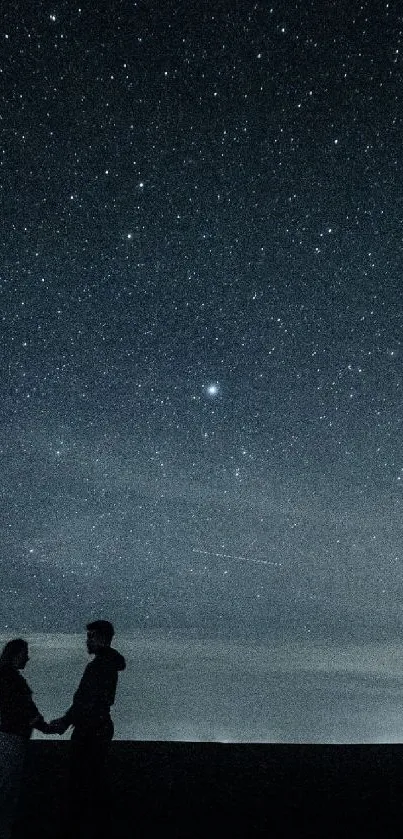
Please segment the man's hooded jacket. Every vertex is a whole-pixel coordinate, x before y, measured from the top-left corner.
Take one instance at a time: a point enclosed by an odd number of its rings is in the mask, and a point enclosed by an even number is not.
[[[71,725],[81,731],[90,733],[101,727],[110,720],[110,708],[114,703],[118,677],[118,672],[123,671],[126,666],[125,658],[112,647],[103,647],[97,651],[94,658],[86,667],[78,687],[74,695],[72,705],[63,717],[67,729]]]

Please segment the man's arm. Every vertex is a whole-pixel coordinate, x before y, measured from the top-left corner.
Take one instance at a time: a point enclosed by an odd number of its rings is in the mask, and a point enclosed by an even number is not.
[[[116,687],[117,676],[93,661],[86,668],[73,698],[73,703],[66,713],[61,717],[51,721],[52,733],[63,734],[69,726],[84,722],[86,726],[99,719],[100,709],[109,708],[112,696]]]
[[[63,734],[70,726],[74,724],[74,720],[77,701],[77,697],[82,689],[82,685],[85,678],[86,671],[85,670],[78,688],[73,697],[73,703],[63,716],[54,719],[50,721],[49,725],[51,729],[50,733]]]

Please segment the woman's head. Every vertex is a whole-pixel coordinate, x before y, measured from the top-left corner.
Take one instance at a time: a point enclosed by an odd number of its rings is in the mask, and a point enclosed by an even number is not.
[[[28,652],[28,643],[23,639],[17,638],[9,641],[5,645],[0,656],[0,666],[6,664],[11,665],[19,669],[23,669],[29,659]]]

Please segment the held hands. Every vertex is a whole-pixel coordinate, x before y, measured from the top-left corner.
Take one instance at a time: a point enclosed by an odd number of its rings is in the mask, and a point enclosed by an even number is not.
[[[47,725],[47,733],[52,734],[57,734],[61,735],[66,731],[69,726],[70,725],[65,722],[64,718],[58,718],[50,721]]]
[[[54,719],[48,723],[43,719],[42,715],[39,714],[30,721],[31,728],[36,728],[40,731],[45,734],[58,734],[60,735],[64,733],[70,725],[70,723],[66,721],[64,717]]]
[[[45,721],[41,715],[37,715],[34,719],[31,720],[30,725],[32,728],[36,728],[40,731],[45,734],[62,734],[66,731],[69,726],[64,720],[64,718],[60,718],[53,720],[49,723]]]

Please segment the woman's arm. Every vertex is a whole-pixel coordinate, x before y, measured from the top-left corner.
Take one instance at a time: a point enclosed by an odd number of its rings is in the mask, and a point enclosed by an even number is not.
[[[44,719],[42,715],[38,712],[34,718],[29,723],[31,728],[36,729],[46,734],[52,733],[51,729],[48,723]]]

